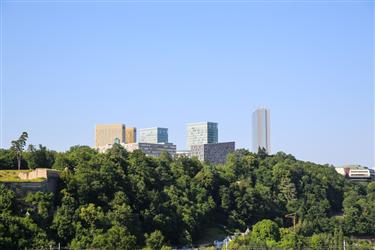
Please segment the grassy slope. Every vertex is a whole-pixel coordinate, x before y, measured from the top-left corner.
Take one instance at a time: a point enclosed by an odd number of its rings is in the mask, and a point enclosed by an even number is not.
[[[44,178],[37,178],[29,180],[23,180],[18,177],[18,174],[21,172],[31,172],[31,170],[0,170],[0,182],[40,182],[46,179]]]

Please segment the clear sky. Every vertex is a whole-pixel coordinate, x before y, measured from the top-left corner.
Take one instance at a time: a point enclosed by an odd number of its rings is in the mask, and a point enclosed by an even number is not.
[[[271,150],[290,153],[303,160],[340,165],[350,163],[374,166],[374,2],[368,1],[208,1],[163,1],[123,2],[15,1],[2,1],[2,100],[1,143],[4,148],[23,131],[29,132],[29,143],[42,144],[54,150],[66,150],[72,145],[93,145],[95,123],[124,123],[138,128],[160,126],[169,128],[169,138],[182,150],[186,146],[186,122],[214,121],[219,123],[219,141],[236,141],[236,148],[251,148],[251,113],[256,107],[265,106],[271,109]]]

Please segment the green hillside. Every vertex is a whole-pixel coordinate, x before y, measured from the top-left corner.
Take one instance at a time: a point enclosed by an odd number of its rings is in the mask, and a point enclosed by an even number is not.
[[[291,155],[280,152],[274,155],[268,155],[263,152],[256,154],[240,149],[228,157],[225,165],[209,165],[193,159],[183,157],[174,159],[165,154],[158,158],[147,157],[141,151],[127,152],[120,145],[116,145],[105,154],[101,154],[87,146],[77,146],[64,153],[55,153],[42,147],[32,152],[24,152],[24,164],[50,166],[62,171],[59,192],[55,195],[41,192],[28,195],[21,200],[15,198],[15,193],[0,184],[0,249],[44,249],[57,244],[75,249],[170,249],[169,246],[210,245],[214,239],[223,239],[226,233],[243,232],[248,228],[252,231],[246,236],[239,237],[229,245],[230,249],[326,249],[339,249],[343,241],[351,249],[369,249],[366,241],[361,247],[355,238],[375,236],[375,182],[365,183],[351,183],[329,166],[300,161]],[[16,167],[9,151],[3,149],[0,153],[0,168],[7,169]],[[15,171],[3,171],[5,179],[14,178]]]

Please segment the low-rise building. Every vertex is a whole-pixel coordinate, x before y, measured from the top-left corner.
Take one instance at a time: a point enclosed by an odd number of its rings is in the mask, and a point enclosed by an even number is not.
[[[208,163],[217,164],[223,164],[226,162],[227,156],[230,153],[235,151],[235,142],[225,142],[221,143],[213,143],[197,145],[192,145],[191,147],[190,156],[194,157],[194,156],[198,158],[200,160]]]
[[[135,150],[140,150],[146,154],[147,156],[158,157],[160,156],[162,152],[166,152],[173,156],[176,154],[176,147],[177,146],[172,143],[130,143],[124,144],[126,143],[120,143],[121,146],[125,148],[128,152],[132,152]],[[106,152],[108,149],[112,148],[113,144],[108,144],[104,146],[97,148],[98,151],[102,153]]]
[[[370,169],[366,167],[359,165],[344,165],[346,166],[336,167],[335,168],[336,172],[350,179],[370,179],[375,178],[375,173],[374,169]]]
[[[154,157],[158,157],[160,156],[162,152],[166,152],[173,156],[176,154],[176,147],[177,146],[172,143],[133,143],[129,144],[125,144],[124,147],[127,151],[131,152],[135,150],[140,150],[146,154],[146,155]]]
[[[176,155],[174,156],[179,157],[190,157],[190,150],[178,150],[180,151],[176,151]]]

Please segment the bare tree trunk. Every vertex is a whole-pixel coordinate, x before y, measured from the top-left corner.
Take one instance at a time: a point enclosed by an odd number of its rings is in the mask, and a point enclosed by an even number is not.
[[[18,169],[19,170],[20,170],[21,164],[21,157],[17,157]]]

